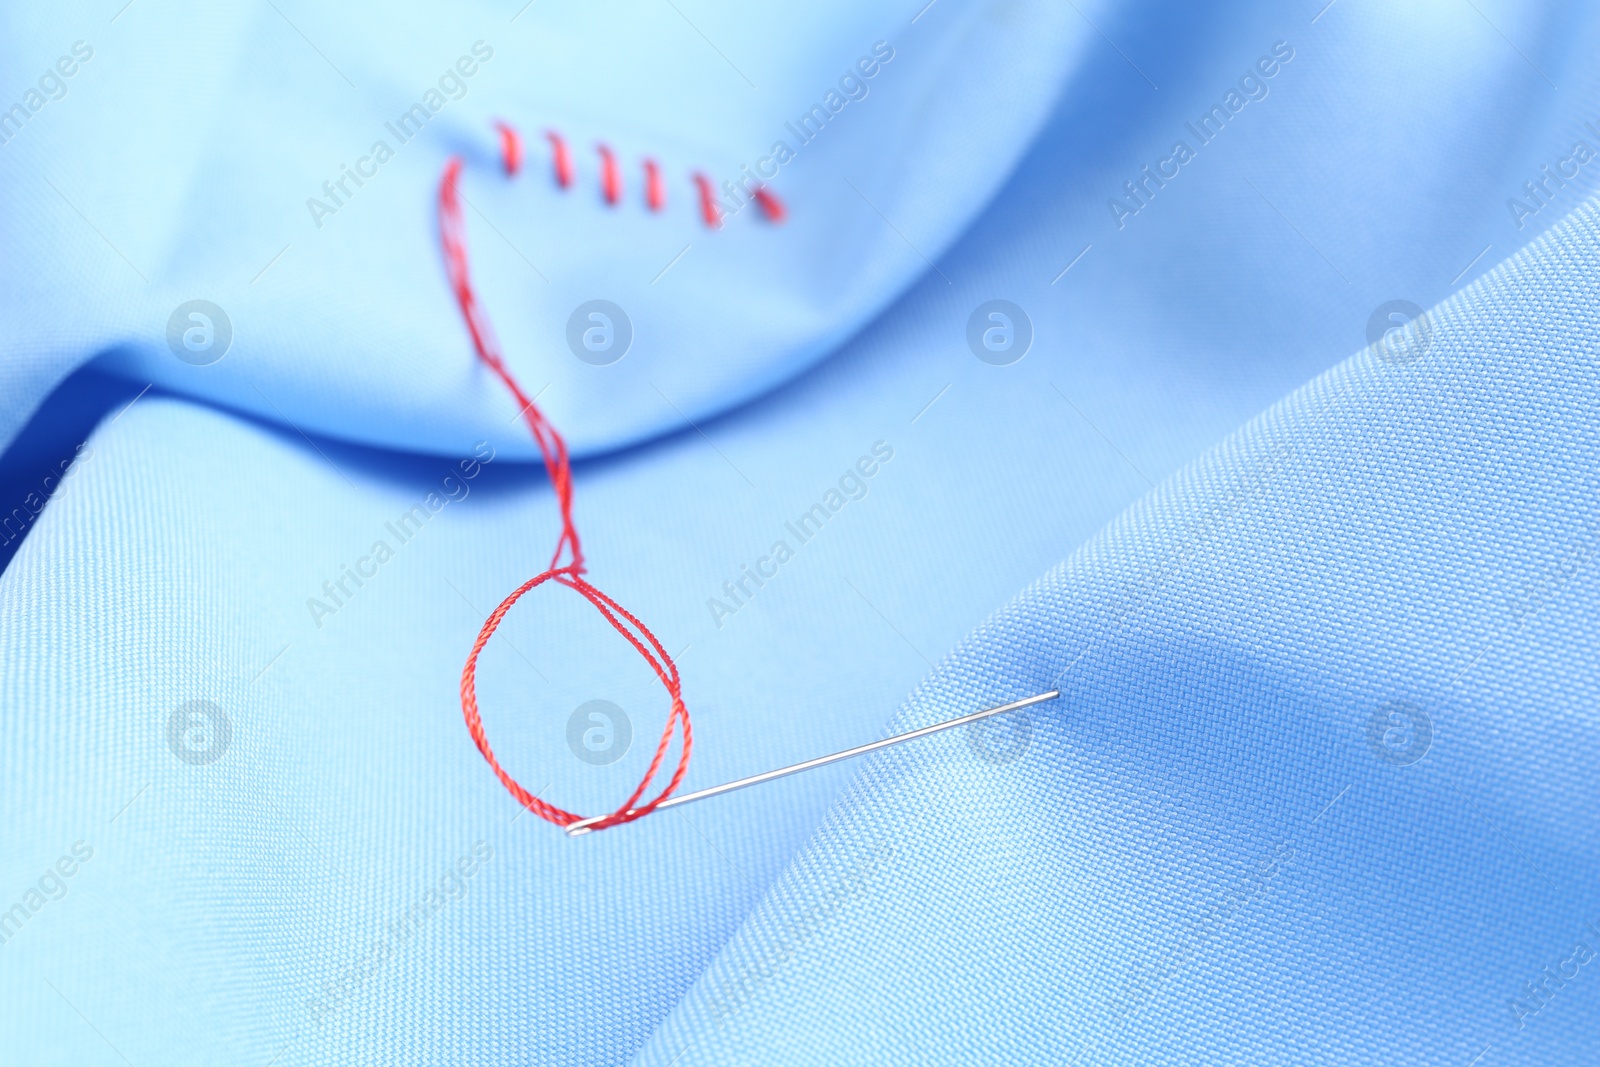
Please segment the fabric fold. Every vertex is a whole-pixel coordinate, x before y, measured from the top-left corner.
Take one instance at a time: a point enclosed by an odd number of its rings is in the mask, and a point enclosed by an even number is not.
[[[446,159],[464,155],[476,278],[501,335],[578,455],[614,450],[729,410],[813,365],[885,307],[978,216],[1027,149],[1093,30],[1071,9],[1031,0],[1018,4],[947,4],[914,16],[887,2],[759,14],[725,4],[691,14],[648,2],[600,12],[474,4],[448,11],[393,13],[381,5],[326,11],[272,3],[234,11],[136,11],[102,30],[13,13],[4,48],[21,69],[74,44],[91,51],[60,100],[7,133],[3,161],[16,177],[4,228],[0,328],[13,370],[0,442],[72,367],[95,358],[117,373],[300,430],[375,447],[456,455],[515,413],[478,378],[440,267],[434,202]],[[527,161],[515,182],[502,173],[493,121],[521,128]],[[581,347],[594,300],[612,307],[606,352]],[[753,201],[758,187],[782,198],[786,218],[775,225]],[[204,352],[182,347],[197,307],[206,315]],[[560,137],[571,185],[557,182],[549,133]],[[661,176],[660,206],[646,202],[646,162]],[[616,197],[603,193],[604,159],[614,163]],[[532,445],[508,443],[509,454],[533,459]]]
[[[890,730],[915,728],[967,708],[1060,686],[1063,696],[1027,715],[1025,756],[1002,762],[981,735],[936,739],[874,755],[809,843],[635,1063],[1214,1063],[1470,1059],[1491,1045],[1502,1062],[1580,1062],[1597,1029],[1575,962],[1600,940],[1592,885],[1600,865],[1588,780],[1600,747],[1594,674],[1600,521],[1594,506],[1600,444],[1587,428],[1600,397],[1600,217],[1593,200],[1526,250],[1414,323],[1409,360],[1376,346],[1309,383],[1160,488],[977,630],[912,696]],[[1560,994],[1540,975],[1561,960]]]

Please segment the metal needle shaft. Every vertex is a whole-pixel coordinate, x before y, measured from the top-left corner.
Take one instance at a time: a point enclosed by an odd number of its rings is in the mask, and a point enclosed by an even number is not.
[[[723,794],[858,756],[899,743],[924,737],[941,731],[1017,710],[1059,697],[1059,689],[1046,692],[831,754],[693,792],[670,797],[657,805],[657,810],[669,808]],[[590,833],[593,825],[611,817],[609,813],[576,821],[566,826],[566,832],[571,838]]]

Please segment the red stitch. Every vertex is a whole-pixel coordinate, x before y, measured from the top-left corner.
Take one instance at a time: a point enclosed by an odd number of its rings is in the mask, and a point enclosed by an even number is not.
[[[601,158],[602,168],[601,178],[603,195],[607,203],[613,205],[617,204],[621,197],[621,178],[615,155],[606,144],[597,144],[597,150]]]
[[[646,204],[652,212],[659,212],[665,206],[665,189],[660,169],[654,160],[646,158],[643,163],[646,179]]]
[[[752,195],[761,208],[767,219],[775,224],[781,224],[787,218],[787,210],[781,201],[764,186],[757,186]]]
[[[557,131],[551,130],[545,134],[552,147],[552,159],[555,178],[560,187],[567,188],[571,186],[573,179],[573,169],[569,151],[565,141]]]
[[[493,126],[499,131],[502,159],[505,172],[508,176],[515,176],[520,170],[523,157],[523,147],[521,138],[517,131],[507,123],[496,121]]]
[[[715,191],[710,179],[703,174],[698,172],[693,175],[693,179],[699,189],[700,203],[703,220],[706,226],[713,229],[721,228],[721,212],[715,197]]]
[[[579,815],[547,803],[527,792],[498,762],[483,728],[475,691],[476,667],[480,654],[513,605],[526,593],[549,580],[582,594],[648,663],[671,697],[671,711],[647,771],[638,786],[612,815],[592,825],[597,830],[635,820],[649,813],[677,789],[686,773],[692,747],[692,732],[676,665],[659,641],[642,622],[586,580],[583,554],[572,516],[572,480],[566,442],[514,379],[501,353],[491,325],[471,286],[463,216],[457,185],[462,169],[462,159],[453,156],[444,167],[439,190],[439,221],[441,245],[448,278],[478,356],[510,391],[539,448],[558,503],[563,528],[549,567],[511,592],[485,621],[469,653],[462,674],[460,690],[464,720],[475,744],[502,784],[524,808],[557,825],[566,826],[580,819]],[[633,809],[660,769],[674,733],[681,721],[681,748],[676,767],[661,794],[639,808]]]

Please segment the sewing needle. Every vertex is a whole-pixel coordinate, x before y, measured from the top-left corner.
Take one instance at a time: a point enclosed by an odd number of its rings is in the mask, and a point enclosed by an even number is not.
[[[903,742],[920,738],[948,729],[1003,714],[1054,699],[1060,695],[1059,689],[1046,692],[831,754],[693,792],[670,797],[658,804],[656,811],[723,794],[850,758]],[[611,817],[613,813],[577,820],[566,827],[567,836],[575,837],[590,833],[593,825]]]

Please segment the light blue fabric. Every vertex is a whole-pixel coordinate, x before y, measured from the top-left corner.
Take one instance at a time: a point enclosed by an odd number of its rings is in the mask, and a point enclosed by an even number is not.
[[[1092,29],[1057,4],[951,5],[912,24],[893,3],[797,5],[782,14],[729,3],[684,7],[641,0],[623,6],[467,4],[442,12],[382,5],[131,8],[109,25],[97,6],[10,13],[2,48],[7,70],[45,71],[77,43],[91,55],[63,87],[0,148],[12,194],[0,238],[10,250],[0,271],[0,337],[13,355],[5,435],[76,359],[107,350],[118,372],[314,432],[411,451],[457,453],[504,425],[515,405],[469,361],[438,358],[459,348],[461,328],[439,268],[432,193],[448,155],[466,155],[476,275],[508,349],[530,353],[562,348],[569,314],[588,299],[611,299],[633,319],[634,347],[610,374],[566,357],[548,363],[543,403],[579,454],[640,439],[748,398],[820,358],[919,273],[973,218],[1024,151]],[[715,234],[701,225],[691,171],[737,183],[782,141],[794,155],[771,183],[800,224],[774,228],[724,193],[733,214]],[[197,297],[222,306],[234,326],[230,355],[207,368],[174,361],[163,336],[172,310]],[[528,142],[528,173],[513,184],[499,175],[491,118],[520,125]],[[595,143],[604,141],[620,155],[626,201],[614,210],[601,201]],[[577,163],[574,189],[556,189],[542,132],[562,130]],[[668,209],[654,217],[642,206],[642,157],[663,166]],[[417,103],[440,107],[408,142],[399,118]],[[370,172],[366,183],[323,192],[345,166]],[[530,457],[531,441],[506,446]]]
[[[860,775],[789,869],[652,1041],[639,1063],[1223,1063],[1468,1061],[1488,1048],[1500,1063],[1587,1063],[1600,1032],[1595,797],[1600,525],[1595,509],[1597,439],[1600,216],[1592,204],[1522,255],[1432,313],[1433,347],[1421,361],[1398,367],[1369,351],[1297,391],[1129,512],[979,628],[917,690],[891,729],[912,729],[973,707],[1059,687],[1063,698],[1033,711],[1028,759],[989,766],[957,737],[889,751]]]
[[[338,254],[372,259],[318,289],[288,255],[256,284],[271,337],[196,369],[163,352],[166,305],[204,292],[120,295],[107,245],[31,184],[40,160],[0,146],[15,231],[45,230],[8,281],[6,402],[15,426],[67,369],[97,358],[6,455],[7,486],[28,486],[64,411],[106,411],[85,452],[0,579],[0,905],[42,901],[0,947],[0,1050],[23,1063],[1396,1063],[1587,1063],[1599,1029],[1600,958],[1555,981],[1579,940],[1600,949],[1595,809],[1596,297],[1600,237],[1582,173],[1518,229],[1505,201],[1565,154],[1600,106],[1583,63],[1597,42],[1592,16],[1535,7],[1234,6],[1191,16],[1135,3],[1046,19],[943,0],[925,11],[815,24],[817,71],[904,27],[905,44],[856,113],[891,150],[797,158],[792,183],[807,189],[932,153],[890,221],[796,194],[786,230],[731,219],[727,270],[760,271],[762,234],[812,249],[784,278],[814,278],[856,239],[892,258],[903,233],[938,265],[826,361],[752,403],[747,391],[796,371],[911,276],[921,259],[840,276],[811,333],[785,318],[747,374],[709,328],[698,346],[592,368],[538,335],[523,263],[472,213],[475,264],[517,372],[551,392],[556,421],[592,450],[684,427],[577,465],[577,515],[596,578],[678,650],[698,739],[689,787],[708,785],[1058,684],[1064,698],[1031,714],[1027,746],[1001,763],[1008,731],[951,735],[574,841],[516,810],[465,736],[455,692],[463,656],[489,607],[543,564],[557,528],[549,493],[506,402],[473,361],[437,271],[431,204],[446,137],[383,179],[396,211]],[[598,813],[637,780],[664,709],[639,660],[574,598],[544,590],[520,606],[484,658],[480,684],[488,732],[514,774],[558,803]],[[638,248],[557,242],[582,270],[634,269],[660,220],[591,211],[528,178],[499,190],[485,157],[467,194],[520,246],[543,227],[619,225]],[[1294,55],[1120,230],[1107,203],[1280,42]],[[540,95],[612,118],[649,94],[631,81],[585,86],[532,71],[461,103],[508,115]],[[1015,135],[1049,109],[1038,139],[978,222],[937,255],[1004,158],[956,156],[941,137]],[[636,734],[623,760],[596,768],[567,748],[568,715],[592,698],[622,705]],[[1027,356],[995,367],[967,348],[968,316],[992,298],[1021,304],[1035,328]],[[415,30],[392,20],[330,39],[392,44],[329,55],[356,82],[359,59],[410,93]],[[1361,351],[1373,309],[1396,298],[1429,307],[1426,350],[1407,362]],[[967,25],[1008,25],[1043,56],[1011,82],[949,42]],[[974,110],[869,115],[925,33],[915,84],[946,86]],[[223,709],[229,741],[211,764],[168,736],[174,714],[199,699]],[[804,544],[786,530],[879,443],[893,453]],[[658,298],[683,318],[761,290],[686,273],[683,292]],[[331,615],[307,606],[382,539],[393,555]],[[729,616],[710,607],[782,538],[794,553]],[[156,249],[188,247],[174,217],[102,205]],[[535,5],[524,14],[568,61],[598,36]],[[305,49],[269,6],[239,23],[251,47]],[[742,12],[682,8],[737,63]],[[672,10],[615,30],[641,56],[664,31],[689,34]],[[799,64],[774,68],[775,115],[817,93]],[[95,173],[109,196],[160,204],[160,183]],[[440,507],[403,545],[388,527],[433,491]],[[66,16],[10,16],[36,37],[74,41]],[[703,134],[716,124],[663,107],[645,126]],[[66,117],[97,57],[32,124]],[[211,58],[222,83],[267,74],[229,53]],[[355,315],[313,354],[320,307]],[[490,141],[464,111],[458,145],[487,157]],[[238,243],[215,253],[228,270],[260,269]],[[313,51],[289,81],[332,80]],[[697,425],[639,391],[654,381]],[[321,17],[283,8],[313,40]]]

